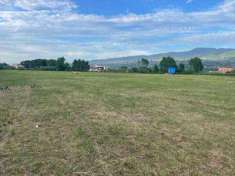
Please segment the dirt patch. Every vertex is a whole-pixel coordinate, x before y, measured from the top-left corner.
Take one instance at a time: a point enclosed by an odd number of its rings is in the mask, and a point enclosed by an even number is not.
[[[224,167],[224,163],[225,157],[223,153],[223,152],[216,150],[212,150],[209,154],[209,161],[208,166],[213,169],[219,169],[219,170],[223,168]]]

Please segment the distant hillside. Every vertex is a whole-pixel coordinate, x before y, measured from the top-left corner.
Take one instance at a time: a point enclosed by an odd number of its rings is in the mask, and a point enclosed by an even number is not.
[[[215,61],[222,60],[235,59],[235,50],[230,50],[230,51],[219,53],[213,53],[203,56],[202,59],[207,60],[217,60]]]
[[[222,65],[230,65],[235,66],[235,49],[225,48],[221,48],[215,49],[217,48],[196,48],[194,49],[189,51],[179,52],[173,52],[163,53],[151,55],[146,55],[130,56],[126,57],[112,58],[101,60],[94,60],[90,62],[93,65],[103,65],[112,68],[116,68],[122,66],[128,66],[132,67],[136,65],[138,61],[142,58],[145,58],[149,60],[151,64],[158,62],[163,58],[161,57],[169,56],[173,57],[179,62],[183,62],[186,60],[188,60],[193,57],[201,57],[204,61],[207,67],[210,67],[210,65],[214,67]]]

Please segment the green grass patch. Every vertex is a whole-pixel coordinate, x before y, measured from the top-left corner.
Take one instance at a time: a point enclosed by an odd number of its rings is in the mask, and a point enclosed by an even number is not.
[[[235,175],[235,77],[200,75],[174,75],[133,74],[95,73],[50,72],[33,71],[0,71],[0,87],[9,87],[0,91],[0,175],[83,175],[96,176],[105,175],[109,176],[132,175],[138,176],[147,175]]]

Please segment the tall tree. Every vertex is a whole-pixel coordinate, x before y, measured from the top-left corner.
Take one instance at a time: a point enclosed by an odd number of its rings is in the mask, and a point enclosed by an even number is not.
[[[29,69],[51,70],[65,71],[69,71],[70,70],[70,66],[69,64],[65,62],[65,58],[63,57],[61,57],[56,60],[52,59],[49,60],[45,59],[40,59],[30,60],[22,61],[21,64],[22,66],[23,64],[24,68]]]
[[[90,68],[89,62],[82,60],[78,59],[80,60],[74,60],[72,64],[72,70],[75,71],[88,71]]]
[[[178,67],[178,71],[181,73],[185,72],[185,65],[182,63],[180,63]]]
[[[153,72],[156,73],[160,72],[159,71],[159,68],[157,64],[155,64],[153,68]]]
[[[192,58],[189,62],[190,67],[192,71],[197,72],[198,72],[202,71],[204,67],[202,62],[200,58],[196,57],[194,58]]]
[[[49,59],[48,61],[47,59],[47,66],[52,67],[56,67],[57,63],[57,61],[53,59]]]
[[[149,65],[149,61],[147,59],[143,58],[137,63],[141,66],[139,67],[148,67]]]
[[[139,67],[138,70],[138,72],[143,73],[147,73],[151,71],[152,70],[148,68],[149,64],[149,61],[147,59],[143,58],[138,62]]]
[[[4,63],[0,63],[0,70],[3,69],[9,69],[10,67],[8,64]]]
[[[22,65],[27,69],[40,69],[42,68],[54,66],[55,68],[56,64],[56,60],[52,60],[40,59],[36,59],[34,60],[30,60],[22,61],[21,64]]]
[[[24,68],[29,69],[33,68],[32,67],[32,61],[26,60],[28,61],[22,61],[20,64],[24,66]]]
[[[57,71],[65,71],[66,69],[65,58],[63,57],[61,57],[57,59],[56,67]]]
[[[128,72],[128,67],[126,66],[121,66],[119,69],[120,72]]]
[[[174,59],[175,58],[169,57],[163,57],[163,58],[160,63],[160,71],[163,73],[167,73],[168,72],[168,68],[170,67],[174,67],[177,68],[177,65]]]

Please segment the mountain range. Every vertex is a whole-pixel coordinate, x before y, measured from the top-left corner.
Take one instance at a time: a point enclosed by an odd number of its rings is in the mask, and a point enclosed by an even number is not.
[[[159,63],[163,56],[164,57],[170,56],[173,57],[179,64],[180,62],[188,64],[187,63],[190,58],[196,57],[200,57],[203,61],[205,67],[211,69],[215,68],[219,66],[231,66],[235,67],[235,49],[229,48],[196,48],[188,51],[178,52],[170,52],[157,54],[149,55],[145,55],[129,56],[125,57],[111,58],[99,60],[94,60],[90,61],[91,66],[92,65],[100,65],[105,66],[111,68],[117,68],[123,66],[133,67],[137,65],[138,61],[144,58],[148,59],[150,61],[150,65],[152,65],[156,63]]]

